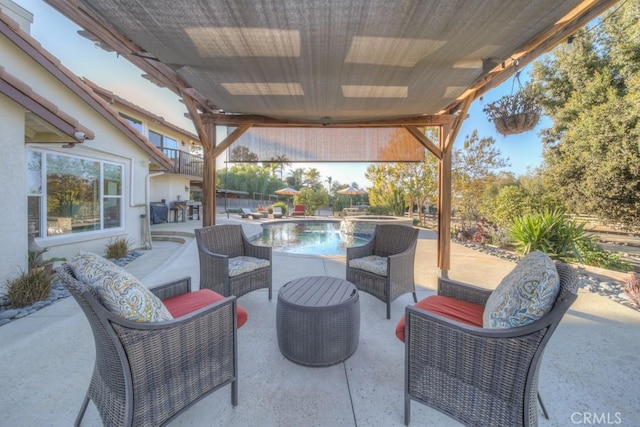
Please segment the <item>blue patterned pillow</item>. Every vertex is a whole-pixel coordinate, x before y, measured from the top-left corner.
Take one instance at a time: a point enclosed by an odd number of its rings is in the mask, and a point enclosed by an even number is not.
[[[125,319],[137,322],[153,322],[173,319],[173,318],[160,299],[143,285],[133,276],[125,270],[106,259],[93,253],[81,251],[69,262],[77,279],[91,288],[98,297],[101,303],[111,312]]]
[[[558,294],[560,287],[559,276],[552,260],[546,254],[537,251],[530,253],[518,263],[516,267],[506,276],[492,293],[487,301],[483,314],[483,328],[510,328],[522,326],[539,319],[551,310]]]

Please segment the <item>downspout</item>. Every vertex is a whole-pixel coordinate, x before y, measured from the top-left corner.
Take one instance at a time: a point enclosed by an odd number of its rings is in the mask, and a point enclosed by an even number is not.
[[[159,176],[164,174],[164,172],[148,173],[145,178],[145,214],[141,215],[141,219],[143,223],[142,230],[142,241],[145,249],[150,250],[152,249],[152,241],[150,229],[150,179],[154,177]]]

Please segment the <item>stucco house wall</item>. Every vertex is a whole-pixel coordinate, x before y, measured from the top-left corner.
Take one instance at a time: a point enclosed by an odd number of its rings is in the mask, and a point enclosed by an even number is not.
[[[163,199],[165,200],[167,205],[177,200],[177,196],[180,196],[180,200],[189,200],[189,192],[184,190],[189,188],[190,179],[186,177],[175,175],[165,174],[152,177],[151,180],[151,187],[150,202],[159,202]]]
[[[15,275],[26,268],[27,240],[27,211],[25,192],[26,170],[25,166],[26,160],[24,145],[24,109],[0,93],[0,147],[2,147],[2,156],[0,156],[0,182],[2,198],[2,208],[0,212],[0,261],[0,293],[5,283],[7,278]]]
[[[2,241],[0,248],[0,293],[7,280],[14,277],[27,268],[28,233],[27,206],[27,154],[29,150],[73,156],[123,165],[122,197],[123,215],[120,227],[100,230],[39,237],[35,240],[39,246],[50,248],[45,257],[70,257],[79,250],[88,250],[104,255],[106,243],[115,238],[124,236],[134,248],[143,245],[143,221],[140,216],[145,214],[148,201],[147,191],[150,157],[147,153],[74,92],[8,39],[0,34],[0,65],[8,73],[30,87],[34,93],[52,103],[61,111],[77,120],[81,125],[93,131],[95,137],[71,148],[63,148],[64,140],[54,142],[58,136],[53,132],[40,137],[25,133],[26,108],[0,93],[0,144],[4,152],[0,159],[0,177],[2,184],[2,203],[4,208],[0,214],[0,233]]]

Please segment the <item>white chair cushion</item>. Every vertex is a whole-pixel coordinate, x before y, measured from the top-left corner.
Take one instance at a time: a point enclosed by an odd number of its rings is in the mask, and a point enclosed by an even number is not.
[[[229,258],[228,263],[229,261],[229,277],[233,277],[252,271],[269,266],[270,262],[269,260],[252,257],[244,256]]]
[[[483,314],[483,328],[511,328],[525,325],[541,318],[550,311],[557,297],[560,287],[559,276],[552,260],[546,254],[537,251],[530,253],[518,263],[514,269],[506,276],[492,293],[487,301]]]
[[[387,257],[383,257],[375,255],[360,258],[356,258],[349,261],[349,267],[367,271],[381,276],[387,276]]]
[[[111,312],[125,319],[137,322],[154,322],[174,319],[173,318],[160,299],[144,286],[133,276],[125,270],[106,259],[93,253],[82,251],[73,257],[69,263],[72,268],[77,279],[92,289],[102,304]]]

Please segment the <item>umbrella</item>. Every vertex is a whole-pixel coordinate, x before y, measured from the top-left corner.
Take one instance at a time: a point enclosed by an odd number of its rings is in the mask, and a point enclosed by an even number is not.
[[[275,191],[276,194],[281,195],[295,195],[300,193],[301,192],[291,187],[288,187]]]
[[[352,206],[352,196],[355,195],[365,194],[366,192],[363,190],[356,188],[352,186],[348,186],[350,187],[340,190],[337,191],[338,194],[349,195],[350,197],[350,206]]]
[[[290,187],[285,187],[285,188],[275,191],[276,194],[281,195],[290,195],[292,196],[300,193],[300,191]]]

